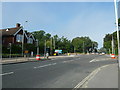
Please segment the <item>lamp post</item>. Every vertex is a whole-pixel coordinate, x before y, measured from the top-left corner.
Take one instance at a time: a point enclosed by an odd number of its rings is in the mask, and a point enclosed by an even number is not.
[[[53,40],[54,48],[54,50],[56,46],[55,45],[55,38],[53,36]]]
[[[24,29],[23,27],[23,31],[22,40],[22,56],[24,56]]]
[[[115,11],[116,23],[117,36],[118,46],[118,59],[119,63],[118,61],[119,65],[118,64],[119,68],[120,70],[120,44],[119,37],[119,33],[118,20],[118,15],[117,8],[117,4],[116,0],[114,0],[114,5]]]
[[[50,53],[52,56],[52,36],[50,39]]]
[[[39,43],[38,39],[36,40],[37,44],[37,55],[39,55]]]
[[[73,46],[74,48],[74,54],[75,52],[75,46]]]
[[[85,42],[83,40],[83,54],[85,54]]]
[[[94,53],[94,42],[92,42],[92,53]]]
[[[45,39],[44,50],[44,59],[46,56],[46,41]]]
[[[11,43],[9,43],[10,51],[10,56],[9,56],[11,59]]]
[[[24,30],[25,28],[23,28],[23,35],[22,35],[22,56],[24,56],[24,33],[26,32]],[[28,21],[25,21],[26,24]],[[24,24],[25,25],[25,24]],[[25,27],[25,26],[24,27]]]

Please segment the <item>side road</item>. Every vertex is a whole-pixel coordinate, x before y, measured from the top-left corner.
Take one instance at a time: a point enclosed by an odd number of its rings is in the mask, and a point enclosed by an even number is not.
[[[0,64],[11,64],[18,63],[29,62],[36,61],[37,62],[39,60],[36,60],[36,57],[23,57],[19,58],[9,58],[0,60]],[[69,56],[49,56],[49,57],[48,61],[49,60],[56,58],[70,57],[74,57],[76,55],[71,55]],[[43,56],[41,56],[40,59],[43,60],[48,60]]]

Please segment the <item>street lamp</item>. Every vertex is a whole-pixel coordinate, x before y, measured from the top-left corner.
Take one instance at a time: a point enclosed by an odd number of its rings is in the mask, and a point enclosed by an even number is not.
[[[24,30],[25,28],[23,28],[23,33],[22,40],[22,56],[24,56],[24,35],[25,31]],[[26,24],[28,21],[25,21]],[[25,23],[24,26],[25,27]]]
[[[46,41],[45,39],[44,50],[44,59],[46,55]]]
[[[53,37],[53,38],[54,50],[55,48],[55,37]]]
[[[112,54],[115,54],[114,45],[114,39],[112,34],[112,39],[111,43],[112,49]]]
[[[9,43],[10,51],[10,56],[9,56],[11,59],[11,43]]]
[[[75,52],[75,46],[73,46],[74,48],[74,54]]]
[[[83,54],[85,54],[85,42],[83,40]]]
[[[118,22],[118,18],[117,5],[116,0],[114,0],[115,13],[116,19],[116,25],[117,35],[118,47],[118,56],[119,66],[119,70],[120,68],[120,46],[119,35],[119,31]]]
[[[52,47],[53,45],[52,40],[53,42],[52,38],[52,36],[50,42],[51,40],[51,56],[52,54]]]
[[[37,45],[37,55],[39,55],[39,43],[38,39],[36,39]]]

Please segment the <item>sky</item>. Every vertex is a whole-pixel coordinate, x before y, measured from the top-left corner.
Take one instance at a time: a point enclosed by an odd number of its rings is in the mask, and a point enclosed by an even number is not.
[[[115,20],[114,7],[114,3],[112,2],[3,2],[2,5],[2,27],[0,27],[1,28],[8,28],[15,27],[16,23],[21,23],[24,27],[26,29],[30,32],[36,31],[43,30],[47,33],[48,33],[52,34],[52,36],[57,34],[60,37],[64,36],[71,40],[76,37],[87,36],[89,36],[91,40],[98,42],[99,46],[97,47],[101,48],[103,44],[103,39],[107,33],[113,33],[115,30]],[[27,21],[29,22],[24,22]]]

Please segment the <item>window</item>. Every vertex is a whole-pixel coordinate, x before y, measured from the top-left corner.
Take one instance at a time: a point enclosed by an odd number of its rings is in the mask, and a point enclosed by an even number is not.
[[[28,43],[29,43],[33,44],[33,40],[34,39],[30,38],[28,39]]]
[[[17,34],[16,37],[16,42],[22,42],[22,39],[23,35],[19,34]]]

